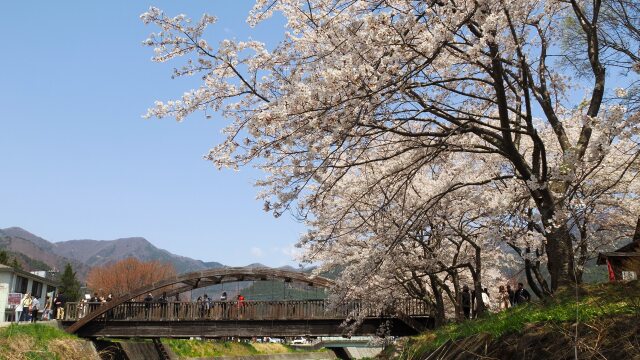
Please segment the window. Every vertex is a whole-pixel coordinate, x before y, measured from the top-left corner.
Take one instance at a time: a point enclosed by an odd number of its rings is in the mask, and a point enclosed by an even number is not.
[[[636,272],[632,271],[622,271],[622,279],[626,281],[628,281],[637,280],[637,276]]]
[[[32,296],[39,298],[41,297],[42,293],[42,286],[43,284],[39,282],[34,280],[32,283],[31,292]]]
[[[19,293],[25,294],[27,291],[28,283],[28,279],[20,276],[16,276],[16,279],[14,288],[14,292]]]

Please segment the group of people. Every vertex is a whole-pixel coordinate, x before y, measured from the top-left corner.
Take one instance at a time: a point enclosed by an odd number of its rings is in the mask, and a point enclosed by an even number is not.
[[[26,293],[22,298],[20,302],[15,309],[15,322],[17,323],[26,321],[27,322],[37,322],[39,312],[41,307],[40,302],[38,298],[31,295],[31,293]],[[49,298],[47,295],[47,301],[45,301],[45,307],[50,307],[49,302]]]
[[[200,317],[205,317],[209,315],[209,311],[212,307],[214,299],[213,301],[206,293],[202,296],[198,296],[196,300],[196,305],[200,311]],[[227,292],[223,292],[220,297],[220,307],[222,311],[222,316],[224,317],[228,316],[228,307],[226,303],[228,302],[228,297]],[[242,310],[246,304],[244,295],[238,294],[236,298],[236,304],[238,308],[238,311],[242,311]]]
[[[159,308],[161,312],[160,317],[166,317],[168,313],[167,311],[169,302],[166,292],[165,291],[158,299],[154,298],[153,294],[149,293],[143,298],[145,318],[149,318],[151,310]],[[203,318],[208,316],[209,312],[213,308],[214,300],[206,294],[201,295],[203,296],[198,296],[195,302],[199,316]],[[221,304],[218,305],[222,311],[222,315],[226,316],[228,309],[227,305],[228,297],[227,292],[223,292],[220,297]],[[180,310],[180,299],[179,294],[175,294],[175,298],[173,300],[174,316],[178,317]],[[246,305],[244,296],[238,293],[236,301],[239,310],[241,309]]]
[[[464,285],[462,290],[460,303],[465,319],[475,318],[478,312],[477,309],[478,301],[482,301],[485,309],[492,311],[499,311],[521,304],[525,303],[530,301],[531,297],[529,293],[524,287],[523,283],[518,283],[518,287],[514,292],[509,284],[505,286],[501,285],[499,287],[495,303],[492,301],[487,288],[483,288],[482,293],[478,297],[475,290],[470,291],[468,286]]]
[[[65,301],[62,293],[57,294],[53,298],[46,294],[43,305],[38,297],[34,296],[30,293],[26,293],[15,307],[15,322],[37,322],[37,320],[52,320],[55,315],[55,319],[63,319],[64,315],[64,305]]]

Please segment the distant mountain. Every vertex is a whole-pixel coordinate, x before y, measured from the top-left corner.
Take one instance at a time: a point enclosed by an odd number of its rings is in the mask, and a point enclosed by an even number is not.
[[[289,265],[285,265],[278,268],[279,270],[290,271],[304,272],[304,269],[297,268]]]
[[[59,255],[53,252],[53,243],[47,241],[20,228],[12,227],[13,228],[0,229],[0,248],[7,251],[17,257],[27,271],[38,270],[48,270],[43,268],[42,264],[44,264],[50,269],[61,271],[67,263],[70,263],[80,278],[84,278],[84,275],[90,270],[89,266],[77,260]]]
[[[67,263],[71,263],[79,279],[84,279],[92,266],[98,266],[117,261],[129,257],[134,257],[144,261],[150,261],[154,260],[171,263],[178,273],[182,273],[207,269],[225,267],[219,262],[207,262],[173,254],[165,250],[157,248],[144,238],[138,237],[109,240],[74,240],[52,243],[19,227],[0,229],[0,248],[16,254],[23,254],[25,258],[32,259],[34,264],[41,262],[53,269],[62,270]]]
[[[53,243],[18,227],[0,229],[0,249],[5,249],[13,254],[24,254],[25,258],[18,256],[25,264],[29,258],[29,264],[47,264],[50,268],[61,270],[67,263],[71,263],[79,279],[84,280],[91,267],[100,266],[111,263],[130,257],[134,257],[143,261],[158,261],[171,263],[175,268],[177,273],[184,273],[209,269],[222,268],[226,266],[218,262],[211,261],[207,262],[173,254],[166,250],[158,248],[142,237],[134,237],[111,240],[93,240],[89,239],[62,241]],[[277,269],[291,271],[300,271],[305,270],[286,265]],[[253,263],[244,267],[251,268],[260,268],[268,266],[260,263]]]
[[[55,254],[78,260],[79,261],[90,266],[99,266],[121,260],[128,257],[134,257],[144,261],[158,261],[171,263],[175,268],[178,273],[182,273],[214,268],[224,267],[223,264],[216,262],[207,262],[173,254],[165,250],[156,247],[143,237],[132,237],[113,240],[73,240],[54,243],[52,250]]]
[[[52,247],[52,243],[25,230],[19,227],[9,227],[11,228],[1,229],[0,233],[3,233],[8,236],[19,238],[30,241],[40,248],[48,250]]]
[[[251,269],[258,268],[262,268],[267,267],[266,265],[259,263],[252,263],[243,267]]]

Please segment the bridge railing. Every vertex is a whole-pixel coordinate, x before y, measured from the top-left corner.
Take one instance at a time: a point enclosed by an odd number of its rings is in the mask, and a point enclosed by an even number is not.
[[[208,303],[194,302],[126,302],[109,310],[97,319],[144,321],[204,320],[294,320],[317,319],[344,319],[350,316],[358,315],[365,317],[388,317],[394,315],[394,311],[375,304],[366,304],[359,301],[348,302],[339,306],[330,307],[325,300],[288,300],[286,301],[216,301]],[[70,302],[65,305],[65,314],[64,319],[68,321],[76,321],[104,305],[99,303],[82,303]],[[431,312],[424,302],[416,300],[398,301],[394,308],[410,316],[428,316]]]

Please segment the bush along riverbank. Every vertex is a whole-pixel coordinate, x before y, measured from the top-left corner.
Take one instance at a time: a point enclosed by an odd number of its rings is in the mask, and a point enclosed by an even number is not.
[[[545,301],[516,307],[478,319],[448,325],[402,341],[394,348],[388,349],[382,354],[381,358],[397,358],[405,360],[424,359],[475,359],[484,357],[502,359],[573,359],[576,350],[580,359],[640,359],[640,282],[635,281],[628,283],[602,284],[579,287],[577,299],[575,289],[568,289]]]
[[[98,355],[90,342],[78,338],[59,329],[53,324],[22,324],[20,325],[12,324],[7,327],[0,329],[0,359],[5,360],[21,360],[25,359],[34,360],[76,360],[99,359]]]

